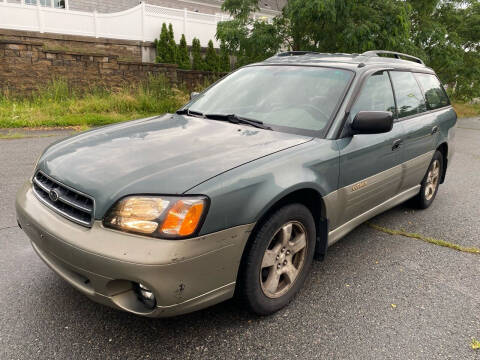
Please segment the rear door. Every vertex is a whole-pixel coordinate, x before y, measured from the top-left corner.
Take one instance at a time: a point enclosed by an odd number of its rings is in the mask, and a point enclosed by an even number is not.
[[[343,205],[338,210],[339,212],[335,218],[339,220],[335,225],[339,226],[360,215],[394,196],[398,191],[401,180],[401,163],[400,144],[403,138],[403,123],[395,123],[391,132],[380,134],[356,135],[337,140],[340,152],[339,196]],[[380,71],[371,75],[365,82],[350,112],[350,123],[359,111],[389,111],[395,114],[395,102],[388,71]]]
[[[403,173],[400,191],[405,191],[421,183],[433,155],[433,151],[435,148],[435,138],[438,128],[435,123],[435,116],[427,111],[427,105],[423,93],[415,76],[412,72],[406,71],[390,71],[392,81],[396,99],[398,111],[398,122],[403,124],[405,135],[402,145],[402,159]]]

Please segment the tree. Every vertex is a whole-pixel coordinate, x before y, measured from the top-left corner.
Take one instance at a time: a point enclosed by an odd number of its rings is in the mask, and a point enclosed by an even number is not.
[[[178,49],[177,58],[177,65],[178,63],[180,69],[184,69],[186,70],[191,69],[191,66],[189,54],[186,41],[185,36],[183,33],[182,35]]]
[[[214,72],[218,72],[220,64],[219,60],[220,60],[218,55],[215,49],[214,48],[213,42],[211,39],[208,43],[208,45],[205,58],[205,70]]]
[[[261,19],[253,20],[252,13],[258,11],[259,0],[225,0],[221,8],[233,16],[232,20],[218,23],[216,36],[231,54],[236,56],[238,65],[261,61],[282,49],[356,53],[377,49],[397,51],[419,56],[431,67],[435,69],[444,84],[449,84],[449,90],[453,96],[465,100],[480,96],[480,0],[288,0],[281,14],[268,21]]]
[[[409,35],[410,27],[409,18],[410,6],[403,1],[395,0],[366,0],[362,1],[340,0],[289,0],[283,9],[281,15],[268,22],[264,20],[252,20],[248,13],[258,8],[258,1],[252,0],[230,0],[224,2],[223,8],[234,16],[233,20],[221,23],[217,26],[217,38],[226,42],[230,50],[234,52],[241,57],[246,57],[246,61],[257,61],[261,58],[275,54],[281,47],[296,50],[313,50],[325,52],[361,52],[375,48],[391,50],[403,50],[409,43]]]
[[[229,11],[234,18],[243,20],[243,21],[247,20],[250,14],[260,10],[259,4],[259,0],[225,0],[222,6],[222,10]]]
[[[174,38],[174,34],[172,25],[170,22],[168,29],[168,63],[172,63],[172,64],[177,62],[177,55],[178,51],[176,43]]]
[[[200,40],[197,38],[193,38],[192,43],[192,59],[193,57],[192,68],[195,70],[204,70],[205,66],[204,61],[201,54],[201,49]]]
[[[239,66],[253,62],[260,61],[278,52],[282,44],[282,40],[279,36],[277,27],[273,24],[268,23],[265,19],[254,20],[245,15],[248,10],[253,8],[249,6],[239,9],[234,8],[229,10],[231,14],[240,14],[232,20],[218,23],[216,37],[220,41],[225,43],[225,47],[230,54],[235,55],[236,59],[236,65]],[[228,5],[233,1],[226,0],[222,6],[226,11]]]
[[[163,22],[160,35],[158,41],[156,38],[155,42],[157,51],[156,62],[159,63],[168,63],[168,59],[169,57],[168,53],[169,37],[167,26]]]
[[[415,45],[418,55],[422,57],[430,67],[434,68],[444,84],[448,84],[450,95],[461,100],[468,100],[480,96],[480,2],[473,0],[469,1],[459,0],[408,0],[413,10],[411,19],[412,25],[412,39]]]
[[[410,29],[409,17],[410,9],[409,5],[402,1],[396,0],[368,0],[360,1],[338,0],[290,0],[282,12],[283,20],[280,25],[285,42],[293,50],[315,50],[325,52],[344,52],[359,53],[371,49],[402,50],[408,45]]]
[[[231,69],[230,56],[227,49],[226,45],[224,41],[221,41],[220,48],[219,71],[224,72],[230,72]]]
[[[177,56],[177,46],[174,39],[173,29],[170,23],[167,30],[167,25],[163,22],[159,40],[155,39],[155,44],[157,52],[156,61],[158,63],[164,63],[175,64]]]
[[[168,28],[168,32],[169,40],[174,40],[174,36],[173,27],[171,23],[169,23]]]

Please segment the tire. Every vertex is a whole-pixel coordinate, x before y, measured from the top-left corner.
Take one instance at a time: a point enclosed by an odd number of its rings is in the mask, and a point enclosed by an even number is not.
[[[442,152],[436,151],[429,166],[427,171],[421,184],[421,188],[419,193],[414,199],[414,203],[417,208],[424,209],[428,208],[433,202],[437,194],[443,172],[443,157]]]
[[[239,281],[237,290],[241,303],[256,315],[269,315],[286,306],[294,297],[303,285],[310,269],[315,251],[316,230],[313,216],[305,206],[300,204],[290,204],[279,209],[264,222],[250,240],[244,254],[239,274]]]

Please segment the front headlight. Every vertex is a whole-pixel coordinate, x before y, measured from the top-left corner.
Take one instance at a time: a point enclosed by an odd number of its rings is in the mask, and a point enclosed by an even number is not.
[[[187,237],[195,233],[199,228],[207,210],[208,198],[203,196],[197,197],[143,196],[129,196],[119,201],[109,212],[104,220],[104,226],[124,231],[137,233],[156,237],[167,238],[182,238]]]

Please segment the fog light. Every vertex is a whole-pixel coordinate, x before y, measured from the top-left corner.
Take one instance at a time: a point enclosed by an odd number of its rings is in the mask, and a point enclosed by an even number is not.
[[[135,286],[136,291],[140,300],[149,308],[153,309],[154,308],[156,304],[156,300],[154,295],[152,291],[144,285],[140,283],[136,283]]]

